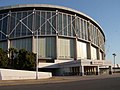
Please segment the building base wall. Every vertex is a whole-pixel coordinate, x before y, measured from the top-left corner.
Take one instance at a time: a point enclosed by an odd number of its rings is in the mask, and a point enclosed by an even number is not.
[[[109,74],[110,74],[111,71],[112,73],[111,65],[112,64],[105,61],[95,60],[82,59],[84,60],[55,60],[55,63],[48,63],[50,64],[46,63],[41,63],[39,64],[39,68],[45,68],[49,69],[49,67],[52,71],[52,68],[54,72],[54,69],[56,74],[53,75],[67,76],[71,76],[75,75],[78,76],[91,75],[95,75],[104,74],[105,72]]]
[[[0,80],[16,80],[29,79],[36,79],[36,72],[34,71],[29,71],[19,70],[5,69],[0,69]],[[38,79],[52,78],[50,77],[52,77],[52,73],[48,72],[38,72]]]

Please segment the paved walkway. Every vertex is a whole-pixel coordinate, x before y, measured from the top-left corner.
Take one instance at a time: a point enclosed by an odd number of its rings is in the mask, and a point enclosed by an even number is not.
[[[6,86],[15,85],[30,84],[39,84],[54,83],[68,82],[77,81],[87,80],[100,79],[113,78],[120,77],[120,73],[116,74],[108,75],[99,75],[95,76],[97,75],[85,76],[61,76],[53,77],[49,79],[45,79],[33,80],[0,80],[0,86]]]

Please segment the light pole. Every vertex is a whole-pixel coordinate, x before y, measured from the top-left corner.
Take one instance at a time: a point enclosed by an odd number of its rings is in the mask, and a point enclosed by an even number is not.
[[[36,39],[36,53],[37,51],[36,56],[36,80],[38,80],[38,32],[37,30]]]
[[[115,72],[115,58],[116,54],[114,53],[112,54],[114,58],[114,74]]]

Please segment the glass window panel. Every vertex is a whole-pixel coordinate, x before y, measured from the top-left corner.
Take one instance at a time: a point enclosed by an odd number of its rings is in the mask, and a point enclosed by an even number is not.
[[[16,31],[17,33],[15,26],[16,28],[17,22],[16,20],[18,19],[16,19],[17,15],[18,14],[14,13],[13,16],[15,20],[14,23],[15,25],[13,29],[14,29],[13,36],[14,38],[16,35]]]
[[[85,31],[86,33],[85,26],[85,22],[84,18],[82,22],[83,24],[83,39],[85,39],[86,34]]]
[[[6,39],[6,37],[3,33],[2,35],[2,39]]]
[[[67,21],[66,14],[63,14],[63,24],[64,28],[63,26],[64,30],[62,31],[64,31],[64,35],[67,35]]]
[[[90,39],[92,42],[92,24],[90,22]]]
[[[97,27],[97,45],[99,45],[99,34],[98,33],[99,29]]]
[[[99,29],[97,29],[97,45],[99,45]]]
[[[21,32],[20,33],[21,28],[21,24],[20,22],[16,28],[16,37],[19,37]]]
[[[56,52],[55,54],[56,50],[56,42],[54,37],[51,37],[51,44],[50,42],[51,46],[51,50],[50,48],[51,52],[51,57],[54,58],[56,57]]]
[[[80,39],[81,37],[81,22],[80,17],[78,23],[78,30],[79,28],[78,33],[79,31],[78,35]]]
[[[82,38],[82,31],[81,26],[82,28],[81,22],[81,18],[79,18],[79,20],[80,24],[79,22],[80,29],[79,33],[80,31],[79,37]]]
[[[91,39],[93,43],[93,25],[91,23]]]
[[[72,36],[75,36],[75,16],[72,16]]]
[[[15,33],[16,32],[11,33],[11,32],[14,28],[15,27],[16,17],[16,13],[12,13],[10,19],[10,32],[8,32],[12,34],[11,35],[11,37],[14,37]]]
[[[27,38],[25,39],[11,40],[10,43],[10,47],[12,47],[18,49],[26,49],[28,51],[32,51],[32,39],[31,38]]]
[[[88,40],[88,32],[87,25],[87,21],[84,21],[84,26],[85,36],[85,40]]]
[[[94,27],[93,25],[93,42],[94,44],[95,42],[95,36],[94,35],[95,35],[94,31],[95,33]]]
[[[84,35],[85,39],[84,37],[85,41],[87,39],[86,34],[86,21],[84,19]]]
[[[2,40],[2,34],[0,32],[0,40]]]
[[[7,23],[8,17],[7,17],[3,19],[3,26],[2,33],[3,31],[6,35],[7,31]],[[4,18],[6,15],[7,14],[4,14]]]
[[[49,19],[49,21],[47,21],[47,25],[46,32],[47,34],[51,34],[51,29],[52,29],[50,24],[51,22],[51,18],[50,20],[51,14],[51,12],[47,12],[47,19]]]
[[[35,17],[35,22],[36,20],[35,26],[35,30],[37,30],[40,26],[40,18],[41,20],[40,15],[40,13],[41,12],[37,11]],[[31,21],[32,21],[32,20],[31,19]]]
[[[28,33],[26,32],[27,31],[27,28],[26,27],[27,26],[27,19],[26,16],[27,16],[27,12],[24,12],[22,13],[22,18],[25,18],[22,21],[24,24],[22,24],[22,30],[21,30],[22,36],[25,36]],[[25,24],[25,25],[24,24]],[[26,26],[25,25],[26,25]]]
[[[0,20],[0,32],[2,29],[2,20]],[[2,19],[2,15],[0,15],[0,19]]]
[[[56,33],[54,29],[56,29],[56,14],[55,16],[56,12],[52,12],[52,24],[54,28],[52,28],[52,34],[55,34]]]
[[[43,34],[44,36],[45,32],[45,12],[41,12],[41,34]]]
[[[99,40],[98,37],[99,39],[98,29],[98,27],[96,33],[97,37],[96,42],[98,46],[98,42]]]
[[[50,38],[46,38],[46,48],[45,46],[46,50],[46,57],[51,57],[51,39]]]
[[[87,37],[88,35],[88,40],[90,40],[90,22],[87,22],[87,30],[88,34]]]
[[[2,18],[2,14],[0,14],[0,19],[3,19]],[[0,20],[0,21],[1,21],[2,20]]]
[[[79,38],[80,35],[80,22],[78,17],[77,16],[76,23],[76,33]]]
[[[58,25],[59,34],[62,35],[62,14],[60,12],[58,15],[59,21],[58,19],[58,23],[59,27]]]
[[[91,46],[91,57],[93,60],[97,60],[97,49],[95,47]]]
[[[83,26],[83,20],[81,18],[81,34],[82,40],[84,37]]]
[[[74,58],[74,51],[75,47],[74,49],[75,44],[74,39],[71,39],[70,42],[70,48],[69,46],[70,52],[70,57],[73,58]]]
[[[38,42],[38,49],[39,59],[40,57],[51,58],[55,58],[55,38],[53,37],[41,37],[43,38],[39,38]],[[36,41],[38,40],[35,38],[35,42],[37,43]],[[35,51],[37,49],[35,45]]]
[[[38,43],[38,48],[39,46],[38,51],[39,59],[41,57],[45,57],[45,38],[39,38]],[[37,39],[36,38],[36,40],[37,40]],[[37,48],[36,47],[36,49],[37,49]]]
[[[97,44],[97,30],[95,26],[95,44]]]
[[[94,26],[92,24],[92,41],[94,44]]]
[[[68,36],[71,36],[71,17],[72,16],[68,15]]]
[[[74,52],[73,54],[74,50],[74,40],[72,39],[67,39],[59,38],[58,41],[59,45],[58,43],[58,54],[59,58],[73,58],[74,56]]]
[[[2,35],[2,39],[6,39],[6,35],[3,35],[6,34],[7,32],[7,18],[6,15],[5,13],[3,16],[4,17],[6,17],[6,18],[2,19],[1,22],[2,22],[1,26],[1,30],[3,33],[5,33],[0,35]]]
[[[20,31],[21,35],[21,36],[25,36],[26,34],[26,28],[22,23],[22,30]]]
[[[22,13],[21,12],[17,12],[17,18],[16,16],[17,20],[17,23],[21,20],[22,16],[21,18],[22,14],[21,16]]]
[[[20,33],[21,29],[21,23],[19,23],[19,24],[16,28],[16,37],[20,36],[20,35],[21,31]],[[19,11],[17,14],[17,18],[16,22],[18,23],[21,19],[21,13]]]
[[[25,39],[20,39],[16,41],[19,43],[19,49],[26,49],[26,44]]]
[[[27,26],[28,26],[30,30],[32,30],[33,22],[33,14],[31,15],[29,14],[33,13],[30,11],[29,10],[28,15],[30,15],[28,18],[27,21]],[[32,34],[29,30],[27,33],[27,35],[31,35]]]
[[[1,42],[0,43],[0,48],[4,49],[2,50],[7,50],[7,41],[3,41]]]
[[[96,38],[95,33],[95,25],[93,29],[94,40],[94,44],[97,44],[95,42]]]
[[[83,42],[77,41],[77,45],[78,51],[77,49],[78,56],[76,57],[80,58],[85,59],[87,58],[87,44]]]

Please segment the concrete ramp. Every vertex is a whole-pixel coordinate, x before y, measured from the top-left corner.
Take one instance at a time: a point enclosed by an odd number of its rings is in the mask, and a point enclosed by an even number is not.
[[[16,80],[29,79],[36,79],[36,72],[34,71],[30,71],[20,70],[6,69],[0,69],[0,80]],[[43,79],[52,77],[52,73],[50,72],[38,72],[38,79]]]

